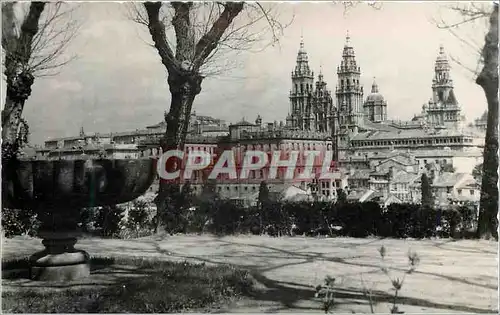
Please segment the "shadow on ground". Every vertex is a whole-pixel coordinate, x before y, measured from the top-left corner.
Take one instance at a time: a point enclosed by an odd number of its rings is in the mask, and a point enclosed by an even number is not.
[[[362,256],[354,256],[345,258],[329,257],[322,253],[299,253],[298,249],[293,251],[259,244],[239,243],[218,239],[222,246],[247,246],[260,248],[258,255],[252,253],[252,258],[257,256],[263,260],[269,260],[286,257],[296,262],[277,264],[269,266],[257,266],[250,264],[238,264],[237,266],[249,269],[259,287],[248,296],[253,300],[276,303],[280,305],[266,311],[275,311],[306,310],[321,311],[321,305],[319,300],[314,299],[315,288],[299,283],[278,281],[265,276],[266,272],[296,265],[303,265],[318,261],[335,263],[360,267],[370,267],[376,269],[364,273],[378,272],[381,265],[348,261]],[[438,310],[471,313],[496,313],[495,310],[442,302],[438,303],[421,298],[403,296],[398,296],[398,304],[426,309],[430,308]],[[369,302],[363,291],[363,288],[335,288],[336,306],[366,306],[365,311],[369,311]],[[162,249],[157,242],[154,248],[160,253],[172,257],[211,264],[230,264],[222,261],[239,253],[233,251],[229,254],[216,255],[210,254],[210,258],[184,255]],[[417,270],[413,274],[430,276],[453,282],[494,290],[498,290],[497,286],[473,282],[459,277],[450,276],[432,272],[421,271]],[[373,291],[371,300],[374,306],[382,303],[389,304],[393,303],[394,296],[384,291]],[[380,241],[376,239],[362,244],[352,244],[344,243],[343,246],[352,248],[364,246]],[[394,270],[404,273],[407,269],[394,267]],[[474,253],[481,253],[477,249]],[[303,306],[309,304],[311,306]]]
[[[224,238],[196,238],[196,248],[205,247],[213,249],[199,255],[195,248],[190,251],[182,248],[183,243],[172,242],[167,238],[132,240],[122,243],[105,244],[96,242],[89,245],[88,249],[93,248],[93,252],[111,252],[110,256],[139,257],[148,257],[157,260],[185,261],[215,265],[229,265],[248,270],[256,283],[254,289],[244,294],[246,305],[265,305],[265,309],[260,308],[260,312],[297,311],[321,312],[321,301],[314,298],[315,290],[312,285],[307,285],[293,277],[288,277],[281,273],[286,267],[303,268],[304,273],[311,274],[311,264],[322,262],[334,263],[345,276],[357,276],[361,274],[378,273],[381,266],[369,260],[357,258],[370,256],[364,247],[377,246],[381,239],[372,239],[365,242],[346,240],[334,245],[339,248],[356,249],[363,255],[349,254],[338,255],[335,251],[329,253],[315,252],[309,245],[298,242],[293,248],[270,246],[271,241],[264,244],[255,244],[242,237],[236,241]],[[495,313],[496,302],[491,303],[491,310],[485,305],[467,306],[467,300],[434,297],[432,301],[415,294],[408,296],[402,295],[398,300],[403,310],[418,312],[429,308],[436,312]],[[461,277],[456,273],[443,272],[418,268],[412,277],[423,277],[424,281],[431,281],[440,279],[445,282],[429,282],[430,287],[437,284],[458,287],[456,295],[459,296],[464,284],[471,291],[497,291],[499,287],[474,278]],[[118,283],[131,274],[147,274],[148,270],[139,270],[117,266],[115,259],[94,258],[92,262],[92,277],[85,285]],[[369,312],[369,304],[360,285],[338,287],[335,292],[336,306],[343,311],[356,309],[356,312]],[[462,255],[481,254],[489,256],[496,253],[478,248],[463,246],[455,246],[455,241],[437,242],[429,247],[438,248],[439,252],[446,257],[448,251],[463,251]],[[375,306],[381,306],[380,310],[389,311],[385,306],[392,303],[393,296],[387,291],[373,291],[372,300]],[[2,279],[19,278],[20,274],[15,275],[12,271],[22,266],[27,267],[27,261],[2,265]],[[243,305],[240,304],[223,309],[219,312],[233,312]],[[25,287],[27,283],[14,281],[9,286]],[[394,267],[397,272],[405,272],[405,268]],[[81,284],[61,285],[61,287],[82,286]],[[167,249],[161,247],[167,242],[171,242]],[[327,240],[324,246],[332,246]],[[483,299],[491,299],[488,295]]]

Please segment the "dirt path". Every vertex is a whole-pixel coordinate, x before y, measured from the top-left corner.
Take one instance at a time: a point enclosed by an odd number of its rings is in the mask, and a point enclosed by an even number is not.
[[[239,302],[224,311],[237,312],[319,312],[319,303],[313,300],[315,286],[321,283],[327,274],[337,278],[338,286],[337,312],[369,312],[369,307],[362,295],[361,274],[367,286],[380,293],[372,298],[377,304],[374,311],[388,313],[390,300],[383,293],[390,293],[391,283],[380,270],[381,261],[377,250],[383,245],[387,247],[388,264],[400,269],[393,274],[401,277],[406,269],[408,250],[416,251],[422,260],[415,273],[407,277],[401,293],[401,309],[408,313],[418,312],[463,313],[497,313],[498,299],[498,265],[497,260],[498,242],[474,241],[427,240],[423,241],[380,239],[326,238],[274,238],[254,236],[218,237],[206,236],[176,236],[154,239],[118,240],[84,239],[79,242],[79,247],[96,256],[122,256],[155,257],[163,259],[182,261],[186,260],[214,264],[229,263],[251,270],[263,291],[257,295]],[[38,239],[15,238],[3,240],[2,256],[4,260],[28,255],[43,247]],[[3,280],[3,286],[8,287],[10,283]]]

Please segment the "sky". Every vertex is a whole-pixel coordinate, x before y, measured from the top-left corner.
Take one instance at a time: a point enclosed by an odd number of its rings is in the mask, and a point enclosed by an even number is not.
[[[259,113],[265,121],[284,120],[289,111],[288,95],[292,85],[290,75],[293,70],[302,35],[311,67],[317,75],[321,69],[329,88],[334,92],[337,81],[336,69],[340,62],[346,34],[348,30],[358,63],[361,68],[361,81],[367,98],[374,76],[388,104],[389,119],[411,119],[432,96],[431,86],[435,61],[441,44],[446,52],[464,65],[476,68],[478,55],[446,30],[439,29],[433,20],[442,16],[452,24],[457,18],[440,3],[383,3],[381,9],[375,10],[362,2],[347,12],[340,3],[277,3],[282,21],[294,21],[285,31],[278,44],[259,52],[245,52],[236,57],[239,66],[219,76],[205,78],[193,108],[197,114],[208,115],[234,122],[244,119],[253,121]],[[37,78],[30,97],[25,106],[24,115],[30,126],[32,144],[41,144],[49,138],[78,135],[81,126],[88,133],[101,133],[133,130],[160,122],[170,105],[169,89],[166,81],[167,75],[154,48],[147,44],[151,43],[146,27],[133,22],[127,17],[125,5],[118,3],[95,2],[80,4],[74,14],[81,22],[80,30],[65,52],[78,57],[63,68],[57,76]],[[483,92],[474,82],[473,75],[463,67],[451,61],[456,95],[468,122],[482,115],[487,106]],[[481,44],[486,31],[483,24],[464,27],[458,31]],[[2,106],[5,98],[5,84],[2,80]]]

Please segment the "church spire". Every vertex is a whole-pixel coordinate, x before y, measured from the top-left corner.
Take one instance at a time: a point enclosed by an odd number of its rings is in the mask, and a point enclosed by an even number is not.
[[[345,60],[346,56],[347,58],[354,59],[355,55],[354,50],[351,44],[351,38],[349,32],[350,31],[347,31],[344,48],[343,51],[343,55],[342,55]]]
[[[314,74],[309,67],[308,58],[304,43],[303,37],[301,35],[299,50],[297,56],[295,68],[291,75],[292,83],[292,88],[290,92],[290,111],[292,118],[292,127],[302,129],[307,128],[307,123],[305,119],[308,115],[307,112],[310,107],[310,94],[312,93],[314,81]]]
[[[339,126],[343,133],[349,130],[355,133],[358,129],[357,128],[363,124],[363,119],[364,115],[362,105],[363,107],[363,89],[360,83],[360,68],[357,64],[353,47],[352,47],[350,34],[347,31],[345,45],[343,49],[341,64],[337,67],[338,85],[336,90],[337,104],[341,105],[339,112]]]
[[[303,38],[301,37],[300,45],[296,61],[295,74],[296,76],[311,75],[311,71],[309,67],[308,61],[308,57],[307,52],[306,52]]]
[[[376,84],[376,79],[374,76],[373,81],[371,93],[379,93],[378,86],[377,82]]]
[[[80,129],[80,135],[79,133],[80,137],[85,137],[84,127],[82,125]]]

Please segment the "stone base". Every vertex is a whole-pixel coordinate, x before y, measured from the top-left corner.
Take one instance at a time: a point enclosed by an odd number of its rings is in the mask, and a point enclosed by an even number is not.
[[[30,272],[30,279],[37,281],[71,281],[86,278],[90,276],[90,263],[81,263],[81,264],[61,266],[46,266],[42,267],[36,266],[31,267]]]
[[[90,255],[86,252],[82,250],[77,250],[71,247],[69,248],[61,248],[57,251],[52,250],[55,248],[48,248],[31,256],[30,261],[31,266],[30,271],[30,277],[32,280],[43,281],[68,281],[80,279],[90,276]],[[44,245],[54,242],[44,240]]]

